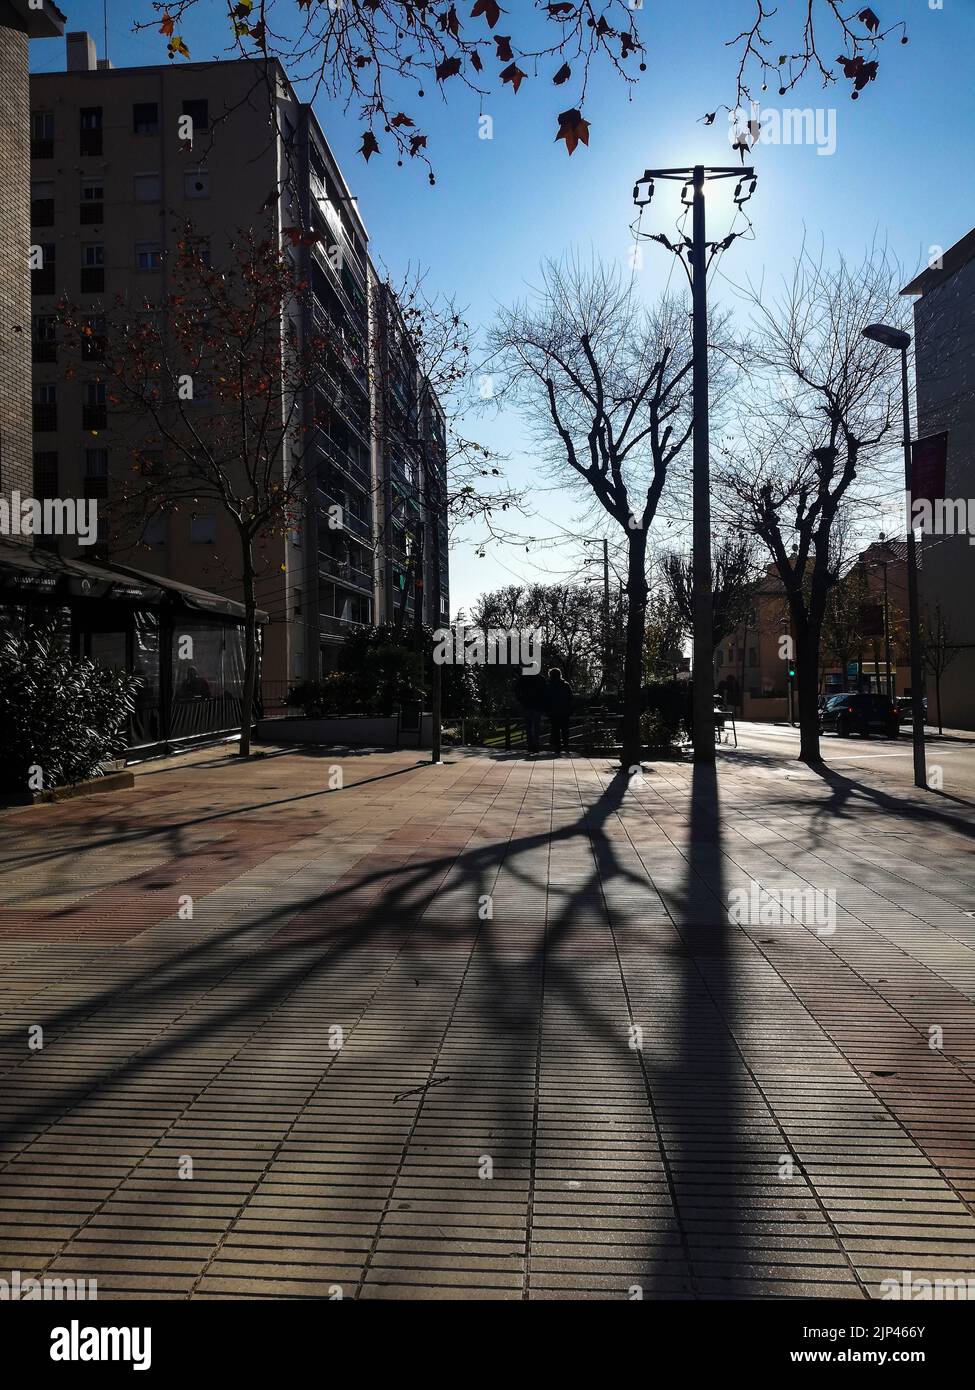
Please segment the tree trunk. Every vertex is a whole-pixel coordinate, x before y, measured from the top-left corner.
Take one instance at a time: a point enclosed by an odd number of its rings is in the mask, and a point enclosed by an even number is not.
[[[941,671],[940,667],[935,672],[935,688],[938,711],[938,726],[939,736],[943,734],[943,725],[941,699],[940,691],[941,687]]]
[[[623,689],[622,741],[621,763],[624,771],[639,767],[642,753],[641,721],[642,707],[643,659],[648,591],[646,576],[646,533],[641,530],[629,531],[628,578],[626,588],[628,603],[625,637]]]
[[[250,756],[251,732],[257,674],[257,640],[255,572],[251,558],[247,556],[244,561],[243,572],[243,585],[245,616],[245,664],[241,711],[240,745],[239,753],[242,758]]]
[[[807,626],[797,639],[796,648],[796,674],[798,689],[800,744],[799,759],[809,764],[821,763],[819,730],[818,685],[820,634],[816,626]]]

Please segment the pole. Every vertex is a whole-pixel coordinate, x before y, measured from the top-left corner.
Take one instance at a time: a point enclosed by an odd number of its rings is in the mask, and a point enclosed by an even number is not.
[[[912,485],[911,429],[907,350],[906,346],[901,348],[902,362],[902,385],[904,436],[905,489],[908,503],[907,512],[907,555],[910,657],[912,692],[912,720],[914,779],[916,787],[927,789],[926,760],[922,695],[922,663],[920,633],[916,546],[910,511],[910,500]]]
[[[693,304],[693,643],[693,747],[695,760],[712,763],[715,758],[713,707],[713,632],[711,554],[711,512],[709,450],[707,285],[705,232],[704,167],[699,165],[693,168],[693,230],[691,255]]]
[[[893,695],[891,671],[891,657],[888,592],[888,564],[885,560],[883,564],[884,588],[884,629],[886,676],[886,692],[889,698],[893,699]]]
[[[602,542],[603,554],[603,585],[604,589],[603,602],[604,640],[604,691],[608,690],[610,679],[611,653],[610,612],[609,561],[608,540],[604,538]]]

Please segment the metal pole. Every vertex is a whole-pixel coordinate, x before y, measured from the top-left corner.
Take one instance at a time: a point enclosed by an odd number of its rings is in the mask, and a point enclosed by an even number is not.
[[[889,698],[893,699],[891,667],[891,654],[889,616],[888,587],[888,563],[883,561],[884,591],[884,630],[886,674],[886,692]]]
[[[604,538],[602,542],[603,554],[603,584],[604,588],[603,607],[604,633],[604,677],[603,682],[604,692],[608,690],[610,679],[611,653],[610,612],[609,567],[608,540]]]
[[[922,693],[922,664],[920,632],[916,548],[909,503],[912,486],[911,426],[908,375],[907,346],[901,348],[902,360],[902,381],[904,441],[905,488],[908,501],[907,518],[907,555],[910,657],[912,692],[912,717],[914,780],[917,787],[927,789]]]
[[[713,707],[713,616],[712,609],[710,471],[709,463],[708,343],[704,184],[706,171],[702,165],[693,168],[693,232],[691,256],[693,300],[693,573],[693,748],[696,761],[711,762],[715,759]]]

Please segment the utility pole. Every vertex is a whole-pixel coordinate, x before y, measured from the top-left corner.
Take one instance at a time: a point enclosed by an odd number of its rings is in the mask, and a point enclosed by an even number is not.
[[[739,178],[733,203],[739,211],[755,190],[756,176],[753,168],[695,166],[689,168],[646,170],[634,189],[634,203],[642,209],[652,200],[656,179],[679,181],[684,185],[681,202],[692,214],[692,236],[673,243],[664,234],[647,235],[678,256],[688,275],[692,294],[693,322],[693,483],[692,554],[693,748],[695,761],[711,762],[715,760],[713,609],[711,549],[711,499],[710,472],[707,272],[714,258],[740,234],[731,232],[720,242],[706,241],[705,184],[710,180]]]
[[[610,678],[611,662],[611,650],[610,618],[609,555],[608,540],[604,538],[602,542],[603,556],[603,584],[604,590],[603,599],[604,645],[604,689],[608,688]]]

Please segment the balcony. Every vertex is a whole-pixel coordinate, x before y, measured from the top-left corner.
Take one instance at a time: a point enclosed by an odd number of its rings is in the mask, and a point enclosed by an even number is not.
[[[89,200],[81,203],[79,210],[79,220],[81,225],[101,225],[104,220],[104,202],[100,200]]]
[[[81,269],[81,278],[80,289],[82,293],[103,293],[105,286],[105,273],[103,268],[96,268],[86,267]]]
[[[85,404],[82,409],[82,429],[86,431],[100,431],[107,428],[107,404]]]
[[[34,402],[33,407],[33,429],[35,433],[44,432],[53,432],[57,430],[57,405]]]
[[[90,130],[80,130],[79,152],[81,156],[101,156],[103,152],[103,133],[101,129],[94,129]]]
[[[54,225],[55,215],[54,199],[53,198],[34,199],[31,203],[31,227],[49,227]]]
[[[373,586],[372,576],[365,571],[355,567],[348,561],[338,559],[323,552],[319,552],[319,571],[322,578],[334,579],[358,589],[371,593]]]
[[[57,362],[57,341],[45,339],[41,340],[35,339],[32,343],[32,362],[36,364],[52,364]]]
[[[53,158],[54,152],[54,142],[53,138],[32,138],[30,144],[30,154],[32,159],[42,159]]]
[[[320,633],[327,636],[344,636],[349,632],[356,630],[370,627],[371,623],[367,621],[359,621],[323,614],[319,614]]]
[[[336,506],[341,509],[341,515],[342,527],[355,535],[371,541],[371,527],[369,522],[353,514],[349,507],[347,500],[329,493],[320,487],[318,491],[319,505],[322,510],[327,512],[329,508]]]
[[[371,480],[369,472],[350,456],[344,448],[333,441],[330,436],[320,429],[315,436],[315,444],[328,461],[340,470],[358,486],[367,491],[371,488]]]
[[[31,293],[45,295],[54,294],[56,290],[55,267],[51,264],[31,271]]]

